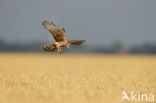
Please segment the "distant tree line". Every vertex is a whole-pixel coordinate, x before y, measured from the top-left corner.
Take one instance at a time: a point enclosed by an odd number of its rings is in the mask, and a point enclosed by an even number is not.
[[[13,43],[9,43],[5,42],[2,40],[0,40],[0,51],[5,51],[9,52],[16,51],[14,52],[19,51],[24,51],[22,52],[26,51],[24,52],[29,51],[35,51],[33,52],[37,51],[35,52],[40,51],[41,51],[41,47],[42,43],[40,42],[23,43],[17,42]]]
[[[111,46],[105,47],[107,46],[101,46],[103,45],[98,46],[84,45],[86,44],[79,46],[72,46],[71,51],[69,52],[75,53],[73,52],[86,53],[113,53],[111,54],[115,53],[119,53],[123,54],[121,53],[134,54],[156,54],[156,43],[144,43],[140,45],[135,45],[128,48],[124,48],[123,45],[123,43],[119,41],[114,42]],[[4,42],[1,38],[0,40],[0,52],[16,52],[20,51],[25,52],[43,52],[43,49],[40,47],[44,44],[49,44],[47,43],[39,42],[35,41],[37,42],[23,43],[10,43]],[[67,50],[67,49],[63,49],[65,53]]]

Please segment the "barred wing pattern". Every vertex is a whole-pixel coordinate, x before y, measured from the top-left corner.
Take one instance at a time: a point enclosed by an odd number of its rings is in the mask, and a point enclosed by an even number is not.
[[[61,29],[52,22],[50,23],[46,21],[42,22],[42,24],[53,36],[57,43],[58,42],[66,42],[67,41],[66,38],[66,33],[64,29],[63,28]]]
[[[57,49],[55,44],[46,44],[41,47],[46,51],[50,52],[51,51],[55,51]]]

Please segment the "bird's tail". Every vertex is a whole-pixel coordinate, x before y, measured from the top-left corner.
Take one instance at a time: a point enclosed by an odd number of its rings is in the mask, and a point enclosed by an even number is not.
[[[51,51],[55,51],[57,49],[56,44],[46,44],[41,47],[46,51],[50,52]]]
[[[84,43],[86,41],[84,40],[72,40],[74,41],[69,41],[67,42],[73,45],[80,45]]]

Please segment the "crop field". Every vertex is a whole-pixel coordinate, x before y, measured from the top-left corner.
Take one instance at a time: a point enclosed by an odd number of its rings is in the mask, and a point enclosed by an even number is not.
[[[131,101],[125,100],[121,100],[122,95],[123,97],[122,91],[125,91],[129,96],[132,90],[133,91],[140,94],[143,93],[149,94],[151,93],[156,95],[156,56],[152,55],[102,55],[80,54],[73,54],[69,55],[61,54],[62,55],[56,54],[24,53],[0,53],[0,103],[132,103]]]

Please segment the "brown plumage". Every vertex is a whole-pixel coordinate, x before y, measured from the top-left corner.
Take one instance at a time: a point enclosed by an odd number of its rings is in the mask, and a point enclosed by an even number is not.
[[[46,44],[42,46],[43,49],[49,52],[52,51],[56,51],[54,50],[58,49],[58,53],[61,53],[61,47],[65,46],[66,48],[70,49],[70,44],[75,45],[79,45],[84,43],[86,41],[82,40],[79,40],[67,41],[66,37],[66,33],[64,28],[61,29],[52,22],[50,23],[46,21],[42,22],[42,24],[52,35],[56,42],[56,43],[51,44],[47,44],[46,46]]]

